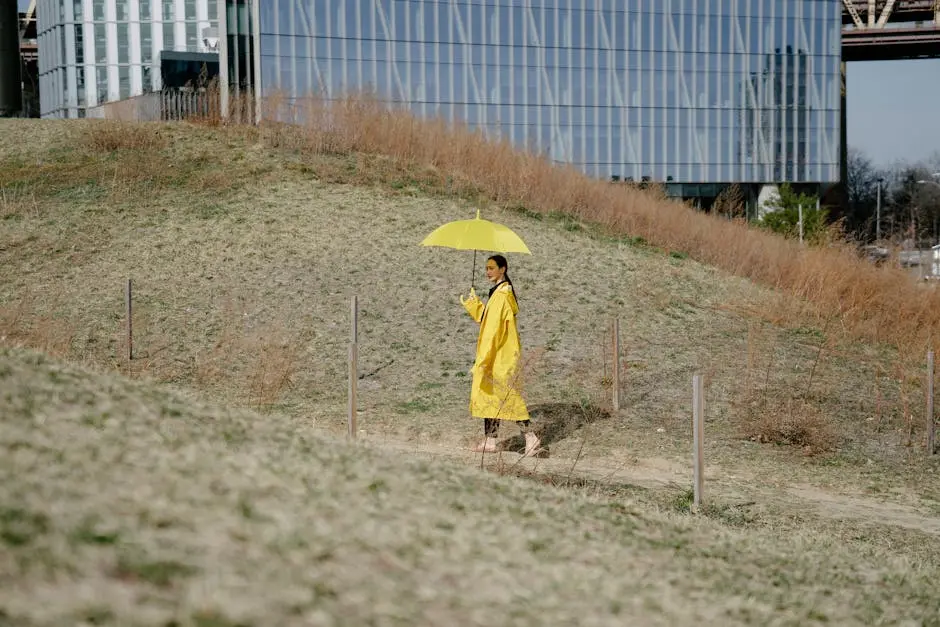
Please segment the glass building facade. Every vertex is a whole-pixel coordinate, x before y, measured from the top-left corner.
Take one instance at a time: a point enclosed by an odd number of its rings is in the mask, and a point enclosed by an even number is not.
[[[364,88],[419,115],[461,120],[597,177],[668,182],[679,188],[702,183],[833,183],[839,181],[841,0],[430,0],[264,0],[257,5],[260,59],[259,83],[263,95],[279,92],[297,100],[311,94],[333,98]]]
[[[37,0],[37,11],[39,48],[40,104],[42,117],[83,118],[90,107],[161,89],[161,51],[200,53],[212,52],[205,38],[206,30],[218,26],[218,0]]]

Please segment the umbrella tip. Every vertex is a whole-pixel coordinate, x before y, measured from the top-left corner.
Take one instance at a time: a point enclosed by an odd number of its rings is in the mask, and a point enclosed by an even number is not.
[[[476,212],[476,219],[480,219],[480,209],[478,208]]]

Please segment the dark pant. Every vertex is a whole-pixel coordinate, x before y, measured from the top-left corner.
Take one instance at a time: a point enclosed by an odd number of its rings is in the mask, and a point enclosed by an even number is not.
[[[484,418],[484,429],[485,437],[497,437],[497,434],[500,420],[496,419]],[[522,421],[517,421],[518,426],[519,425],[523,432],[528,432],[531,426],[530,420],[526,420]]]

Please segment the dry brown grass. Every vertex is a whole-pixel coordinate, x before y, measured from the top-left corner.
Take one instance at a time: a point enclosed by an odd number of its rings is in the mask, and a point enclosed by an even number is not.
[[[108,121],[85,127],[81,143],[86,147],[95,152],[114,152],[119,150],[140,151],[146,152],[163,150],[167,144],[166,139],[160,135],[158,127],[154,125],[113,121]]]
[[[227,402],[278,409],[344,431],[348,295],[358,292],[363,310],[361,355],[362,379],[363,428],[377,437],[422,442],[447,439],[457,446],[479,433],[479,424],[466,418],[467,369],[476,331],[459,308],[457,292],[469,279],[470,254],[418,248],[421,237],[444,221],[471,214],[487,198],[429,166],[366,153],[332,155],[274,150],[258,141],[277,130],[240,127],[205,128],[186,124],[153,125],[166,144],[154,157],[174,163],[174,175],[153,184],[122,175],[136,151],[95,152],[86,145],[89,122],[30,124],[29,134],[62,129],[34,159],[59,177],[46,185],[33,171],[17,170],[27,159],[7,154],[1,177],[22,188],[18,172],[29,179],[40,210],[11,218],[0,244],[1,303],[13,308],[25,286],[35,286],[39,296],[28,318],[69,321],[74,330],[70,359],[174,384],[197,387]],[[775,448],[740,442],[733,402],[748,397],[735,383],[746,378],[742,326],[763,318],[776,344],[753,347],[754,377],[780,405],[803,399],[836,422],[841,441],[849,440],[852,453],[877,458],[885,472],[895,472],[914,449],[905,447],[909,422],[922,423],[921,390],[890,380],[871,377],[872,365],[895,371],[893,352],[882,347],[844,347],[845,356],[830,362],[828,347],[815,371],[811,396],[803,393],[819,349],[814,333],[818,310],[781,291],[772,292],[689,260],[678,249],[667,255],[630,237],[600,231],[580,217],[506,210],[484,203],[484,214],[521,232],[536,255],[513,258],[513,277],[521,291],[521,325],[527,357],[526,396],[535,405],[552,404],[581,417],[583,407],[609,408],[611,375],[609,324],[614,315],[621,318],[626,373],[621,414],[585,425],[579,417],[552,446],[552,457],[595,461],[609,455],[659,455],[680,460],[686,455],[691,373],[704,372],[708,383],[709,441],[719,445],[715,463],[747,466]],[[129,275],[135,280],[135,361],[123,363],[123,283]],[[916,354],[899,360],[908,380],[923,373]],[[845,341],[841,317],[832,316],[828,336]],[[375,183],[375,187],[324,184],[327,176],[346,183]],[[211,174],[221,185],[207,192],[202,185]],[[43,346],[41,333],[26,345]],[[245,329],[244,312],[257,326]]]
[[[76,332],[74,323],[62,317],[58,317],[48,312],[37,311],[34,295],[27,293],[16,304],[0,304],[0,344],[32,348],[55,357],[64,358],[70,357]]]
[[[778,398],[770,399],[763,397],[745,403],[747,410],[742,420],[743,435],[757,442],[801,447],[804,453],[808,455],[830,452],[840,444],[840,438],[836,421],[822,412],[817,404],[794,398]]]
[[[229,165],[241,155],[211,153],[197,142],[179,142],[163,123],[138,123],[116,120],[88,120],[83,124],[62,128],[60,134],[48,144],[48,152],[31,155],[7,155],[0,165],[0,217],[11,219],[41,213],[44,206],[71,195],[75,200],[93,198],[112,205],[122,204],[129,198],[135,198],[144,205],[157,189],[182,189],[197,197],[213,196],[221,191],[235,191],[244,184],[245,178],[234,174]],[[219,130],[192,126],[192,134],[212,134]],[[250,128],[229,131],[243,137],[251,134]]]
[[[653,490],[569,472],[570,461],[554,471],[518,466],[504,477],[478,472],[449,458],[402,454],[388,448],[331,439],[305,421],[216,406],[194,394],[69,366],[37,353],[0,347],[0,554],[0,622],[31,627],[69,625],[394,625],[607,625],[930,624],[936,613],[935,578],[940,555],[932,519],[919,516],[908,529],[871,521],[831,520],[806,510],[800,498],[761,494],[758,503],[710,498],[702,516],[689,516],[687,492],[672,485]]]
[[[236,399],[246,406],[260,411],[274,407],[293,386],[294,378],[300,367],[300,349],[303,338],[287,320],[273,320],[258,324],[247,324],[235,311],[230,300],[220,307],[221,328],[204,351],[197,350],[189,360],[181,359],[172,336],[164,331],[155,331],[151,312],[145,309],[134,314],[135,357],[129,362],[126,357],[127,343],[125,318],[115,318],[110,326],[109,358],[105,363],[82,348],[80,323],[57,313],[61,302],[38,303],[35,295],[26,293],[16,302],[0,306],[0,345],[34,349],[52,356],[89,364],[105,365],[128,376],[162,382],[188,382],[203,390],[222,389],[234,391]]]
[[[19,315],[24,334],[43,318],[68,322],[74,335],[67,359],[193,389],[228,404],[268,411],[225,422],[219,410],[159,396],[168,386],[97,380],[96,407],[56,392],[58,365],[0,377],[0,384],[29,394],[0,395],[4,418],[44,395],[52,399],[12,424],[5,419],[13,508],[57,518],[52,539],[68,569],[84,574],[50,589],[51,605],[9,589],[22,612],[49,611],[49,624],[88,621],[72,594],[90,578],[101,598],[160,589],[168,579],[188,594],[220,583],[203,575],[221,564],[218,549],[235,557],[224,569],[240,578],[210,598],[222,608],[253,607],[230,618],[279,620],[281,609],[261,602],[305,579],[288,564],[313,564],[329,583],[347,568],[324,566],[318,547],[306,552],[293,542],[321,543],[338,533],[309,526],[309,520],[328,520],[317,486],[335,491],[338,530],[358,529],[371,546],[375,529],[432,530],[435,518],[389,520],[388,505],[415,513],[416,495],[434,511],[450,502],[463,507],[430,554],[426,533],[393,548],[425,556],[408,564],[409,588],[454,577],[476,559],[492,571],[495,558],[515,565],[533,551],[508,552],[501,532],[480,534],[501,488],[473,483],[442,469],[446,457],[474,467],[480,460],[462,452],[481,427],[467,416],[467,377],[476,331],[456,299],[469,278],[470,254],[418,247],[421,237],[444,221],[474,214],[466,200],[441,201],[441,194],[465,193],[430,168],[376,155],[291,155],[264,146],[252,129],[159,125],[167,143],[160,156],[184,165],[165,186],[124,182],[128,194],[88,195],[63,176],[59,186],[34,190],[41,210],[11,217],[0,237],[0,303],[13,313],[27,287],[36,295]],[[920,365],[881,347],[846,342],[840,316],[817,318],[793,299],[685,258],[595,230],[582,218],[507,211],[488,205],[484,213],[522,233],[535,254],[511,259],[513,279],[520,291],[520,328],[526,353],[523,388],[552,456],[520,463],[511,452],[502,458],[513,472],[610,497],[602,507],[615,512],[638,495],[657,517],[650,525],[664,561],[649,566],[669,587],[686,568],[685,553],[712,555],[702,567],[709,589],[727,592],[730,578],[741,583],[751,612],[742,622],[765,623],[785,605],[795,622],[810,622],[795,602],[843,619],[861,604],[854,622],[865,624],[929,605],[929,585],[912,583],[910,559],[932,574],[936,559],[921,552],[937,521],[921,514],[909,534],[860,507],[849,519],[818,520],[784,491],[794,485],[822,486],[830,494],[876,489],[885,508],[937,503],[936,465],[906,443],[911,412],[921,421]],[[741,439],[737,401],[756,395],[770,407],[792,407],[795,420],[815,415],[836,426],[840,451],[803,458],[797,445],[775,446]],[[689,519],[678,503],[690,481],[690,376],[706,374],[706,519]],[[360,296],[360,445],[348,450],[307,436],[344,432],[349,295]],[[583,558],[586,535],[600,532],[596,513],[581,511],[544,535],[555,545],[541,554],[557,565],[561,549]],[[116,528],[116,512],[130,512],[121,543],[97,571],[83,555],[60,541],[64,534],[96,538]],[[743,534],[727,540],[728,554],[695,544],[679,550],[676,535],[662,523],[677,518]],[[610,413],[610,319],[620,317],[626,377],[622,412]],[[558,502],[524,482],[505,495],[509,522],[525,515],[544,524],[549,514],[525,504]],[[900,536],[905,546],[891,586],[844,603],[831,596],[871,593],[869,565],[888,552],[898,556]],[[123,286],[128,275],[135,280],[135,361],[122,364]],[[416,478],[396,467],[381,471],[361,449],[371,445],[398,452],[391,459],[433,456]],[[773,583],[755,584],[754,553],[794,536],[795,544],[782,546]],[[338,615],[388,602],[402,620],[414,618],[398,590],[331,608]],[[571,610],[572,599],[597,598],[594,579],[572,593],[568,559],[558,588],[545,593]],[[598,545],[614,565],[640,553],[616,543],[637,537],[632,528],[603,537]],[[793,426],[782,408],[776,430],[796,442],[820,439],[811,420]],[[380,591],[390,582],[352,559],[350,573],[371,573],[358,590]],[[155,496],[173,507],[174,529],[153,524]],[[807,598],[804,581],[821,586],[820,566],[833,569],[833,587]],[[232,186],[207,195],[197,185],[211,172]],[[460,536],[487,539],[487,553],[454,547]],[[541,604],[531,609],[532,623],[567,619]],[[151,535],[156,528],[152,553],[125,554],[125,547]],[[121,163],[131,152],[120,149],[94,158],[98,164]],[[27,133],[84,126],[29,122]],[[114,485],[102,466],[126,481],[127,494],[99,487]],[[716,613],[713,593],[703,603],[712,622],[735,622]],[[546,575],[548,563],[526,561],[519,572]],[[376,187],[323,184],[324,172],[346,183],[376,182]],[[66,450],[70,482],[63,485],[59,450]],[[109,517],[89,530],[82,518],[96,512]],[[280,464],[293,467],[281,485],[271,475]],[[460,613],[468,617],[461,590],[449,587]],[[261,480],[270,499],[243,492]],[[149,409],[124,387],[131,386],[156,403]],[[300,521],[272,545],[284,520]],[[382,491],[400,479],[401,500]],[[349,463],[367,473],[350,485]],[[21,137],[23,127],[0,124],[0,131]],[[140,510],[127,509],[126,495],[141,497]],[[759,596],[767,596],[766,614],[752,611]],[[92,150],[78,146],[59,167]],[[526,537],[513,529],[503,537],[510,544]],[[53,151],[36,150],[42,160],[60,159]],[[51,442],[36,456],[29,442]],[[863,570],[847,588],[844,573]],[[43,559],[40,546],[22,559]],[[119,608],[115,622],[134,622]],[[489,607],[476,622],[493,622]],[[245,596],[242,580],[259,593]],[[106,500],[90,502],[83,489]],[[685,617],[668,613],[667,625]],[[898,593],[916,597],[899,604]]]
[[[223,308],[222,328],[217,332],[207,350],[194,353],[189,363],[180,363],[169,350],[172,341],[168,337],[161,343],[158,339],[152,355],[125,365],[128,372],[137,376],[145,376],[162,381],[182,381],[191,382],[200,389],[233,390],[241,403],[257,410],[267,409],[277,405],[294,384],[294,379],[301,366],[300,354],[301,334],[293,330],[287,321],[273,320],[257,325],[248,325],[238,316],[231,315],[230,308]]]
[[[15,185],[7,187],[0,187],[0,221],[10,219],[16,219],[21,217],[32,218],[36,217],[40,211],[40,205],[36,198],[35,193],[27,187],[20,185]]]
[[[470,197],[542,214],[565,213],[620,234],[634,236],[670,251],[683,251],[700,261],[786,292],[799,313],[807,302],[815,315],[825,318],[833,314],[853,336],[869,341],[891,343],[907,351],[923,352],[940,327],[940,292],[927,288],[899,269],[875,266],[859,258],[850,245],[831,242],[825,247],[804,248],[795,242],[750,227],[742,221],[709,216],[659,194],[588,178],[573,168],[553,165],[541,156],[516,149],[506,141],[490,140],[460,124],[452,126],[439,119],[419,119],[405,111],[389,110],[366,94],[329,103],[313,98],[292,103],[273,97],[266,102],[264,116],[294,123],[266,125],[262,134],[269,145],[314,155],[349,156],[345,172],[328,172],[341,180],[386,181],[410,174],[416,186]]]

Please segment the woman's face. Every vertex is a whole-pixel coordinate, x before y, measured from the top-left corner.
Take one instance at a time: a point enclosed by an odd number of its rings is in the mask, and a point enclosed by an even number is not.
[[[490,282],[495,283],[503,279],[505,275],[506,269],[504,268],[499,268],[494,260],[488,260],[486,263],[486,274],[487,278]]]

